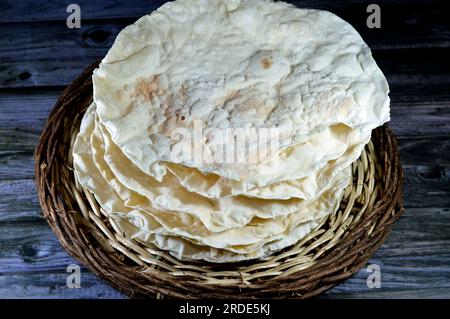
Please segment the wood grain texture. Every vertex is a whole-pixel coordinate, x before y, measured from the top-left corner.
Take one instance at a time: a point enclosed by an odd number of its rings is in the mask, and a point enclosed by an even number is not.
[[[353,25],[368,43],[373,47],[427,47],[448,46],[450,41],[450,23],[445,7],[447,1],[443,0],[438,1],[402,0],[391,1],[387,0],[380,0],[376,2],[382,10],[382,28],[377,30],[371,30],[367,28],[366,23],[367,13],[365,8],[374,1],[368,0],[336,1],[321,0],[289,1],[300,8],[311,8],[328,10],[338,15]],[[12,0],[0,0],[0,23],[55,22],[64,27],[68,14],[65,8],[72,2],[61,0],[43,0],[39,1],[29,0],[16,1]],[[100,20],[123,19],[131,18],[136,19],[151,12],[165,2],[160,0],[153,1],[139,0],[132,0],[94,1],[83,0],[75,2],[80,5],[82,21]]]
[[[405,176],[404,183],[404,198],[406,207],[422,207],[427,206],[450,207],[450,139],[446,137],[420,138],[410,138],[402,137],[398,141]],[[34,171],[33,152],[40,133],[39,129],[16,128],[12,129],[0,129],[0,168],[0,188],[3,192],[7,192],[9,183],[17,179],[29,179],[33,178]],[[18,203],[19,208],[22,203]]]
[[[3,49],[0,53],[0,88],[46,86],[63,86],[69,84],[86,66],[103,57],[112,43],[118,32],[126,25],[135,20],[126,20],[124,22],[84,23],[81,29],[68,30],[64,24],[53,22],[44,24],[39,23],[14,24],[0,27],[0,45]],[[444,92],[448,93],[450,86],[450,62],[447,58],[450,54],[450,47],[426,47],[414,49],[417,54],[411,55],[408,48],[391,48],[373,49],[373,54],[377,62],[387,77],[394,95],[410,94],[417,91],[417,86],[420,86],[422,94],[438,94]],[[434,59],[424,59],[423,56],[432,56]]]
[[[442,246],[450,244],[450,233],[439,231],[446,227],[450,227],[450,210],[442,208],[410,208],[396,224],[392,233],[388,240],[368,263],[380,265],[382,285],[380,289],[369,289],[366,284],[369,273],[364,268],[354,276],[325,294],[322,298],[342,298],[359,297],[378,298],[437,297],[450,297],[450,283],[447,279],[450,274],[450,252],[442,252]],[[94,297],[117,298],[123,296],[111,289],[101,280],[93,276],[83,269],[80,289],[69,289],[66,285],[67,274],[65,269],[69,264],[78,264],[62,250],[57,240],[43,219],[33,220],[38,217],[31,210],[27,219],[25,212],[19,218],[13,214],[1,219],[0,232],[0,297],[53,298],[90,298]]]
[[[68,14],[65,10],[70,1],[56,0],[0,0],[0,298],[124,298],[121,294],[82,267],[81,289],[69,289],[66,285],[66,266],[76,262],[64,251],[41,215],[33,181],[33,151],[48,114],[64,88],[87,66],[104,56],[120,29],[161,5],[164,1],[135,0],[89,1],[77,1],[82,11],[82,28],[69,30],[65,23]],[[297,6],[330,10],[351,23],[373,49],[373,55],[387,77],[391,87],[391,126],[398,138],[405,175],[404,190],[406,212],[396,224],[388,240],[369,262],[381,265],[382,284],[380,289],[369,289],[366,284],[368,274],[364,268],[353,277],[322,295],[321,298],[450,298],[450,58],[450,23],[446,1],[377,0],[382,10],[382,29],[369,29],[365,26],[367,5],[373,1],[352,0],[348,1],[293,1]]]
[[[324,2],[314,5],[309,1],[296,3],[304,7],[328,8],[352,23],[371,47],[380,66],[387,75],[395,95],[397,90],[418,90],[414,86],[420,84],[422,92],[431,90],[436,93],[449,91],[450,85],[449,73],[450,63],[447,58],[449,54],[450,23],[439,1],[431,1],[427,4],[407,1],[400,1],[394,4],[385,3],[383,9],[385,25],[380,29],[367,29],[366,22],[367,14],[365,10],[369,2],[362,1],[334,4]],[[135,17],[126,17],[122,15],[115,19],[99,20],[83,20],[81,29],[68,29],[65,23],[65,5],[60,2],[43,1],[43,6],[51,6],[55,12],[58,8],[59,18],[45,23],[35,20],[42,16],[36,6],[30,6],[28,10],[18,6],[22,18],[31,10],[36,19],[29,18],[30,22],[16,23],[2,23],[0,30],[0,87],[22,87],[66,85],[86,67],[86,61],[92,62],[103,57],[112,44],[115,37],[122,28],[136,20],[142,13]],[[142,12],[149,12],[154,6],[138,2],[137,5]],[[119,13],[124,4],[120,1],[111,6]],[[429,13],[425,16],[417,11],[419,7]],[[416,48],[416,54],[409,54],[409,48]],[[9,3],[5,7],[16,8]],[[100,13],[104,4],[99,4]],[[9,17],[17,16],[13,12]],[[85,7],[92,8],[87,3]],[[416,32],[410,32],[412,27]],[[431,55],[433,59],[426,58]]]
[[[450,167],[438,165],[404,165],[403,168],[405,177],[404,184],[404,195],[405,207],[426,207],[432,205],[440,207],[450,207]],[[6,197],[0,200],[0,208],[4,214],[11,210],[20,210],[25,208],[32,204],[36,197],[34,186],[32,183],[33,169],[32,155],[19,155],[4,156],[0,161],[0,194]],[[26,195],[20,193],[24,183],[28,183],[29,188]],[[8,203],[3,201],[8,199]],[[36,205],[35,209],[39,208]]]
[[[19,2],[14,0],[0,0],[0,23],[11,22],[50,21],[65,21],[68,15],[66,9],[69,4],[74,3],[66,0],[55,0],[43,1],[23,0]],[[100,19],[108,19],[134,17],[139,17],[156,9],[167,1],[154,0],[150,1],[144,0],[124,0],[102,1],[79,0],[75,2],[80,6],[82,14],[82,18],[87,20]]]
[[[406,99],[404,95],[391,94],[391,119],[390,126],[398,138],[409,137],[450,137],[450,91],[446,91],[447,96],[440,92],[430,96],[424,96],[421,91],[417,91]],[[0,89],[0,129],[18,129],[35,130],[40,132],[50,111],[65,87],[46,87],[21,89],[19,88]]]
[[[81,276],[81,283],[80,288],[68,288],[66,284],[67,277],[66,266],[61,266],[58,271],[38,272],[19,274],[0,274],[0,298],[29,299],[87,299],[94,298],[117,299],[126,298],[123,294],[113,289],[106,283],[82,267]],[[76,261],[71,261],[71,264],[76,264]]]

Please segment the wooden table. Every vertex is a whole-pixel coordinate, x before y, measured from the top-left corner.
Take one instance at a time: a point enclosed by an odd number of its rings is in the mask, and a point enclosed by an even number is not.
[[[104,56],[119,31],[139,17],[153,10],[164,2],[147,0],[77,1],[81,8],[81,29],[69,29],[66,25],[66,6],[74,1],[54,0],[0,0],[0,298],[121,298],[125,297],[82,267],[81,289],[69,289],[66,285],[66,266],[77,263],[62,248],[41,214],[33,181],[33,151],[47,116],[61,92],[82,70],[96,60]],[[388,240],[369,262],[381,266],[381,288],[368,289],[366,281],[369,274],[365,268],[350,279],[324,294],[322,298],[450,298],[450,24],[449,9],[444,6],[444,1],[376,1],[381,9],[381,29],[369,29],[366,24],[368,2],[357,0],[345,2],[331,1],[294,1],[297,6],[330,10],[351,23],[361,34],[372,49],[375,59],[388,78],[391,89],[391,126],[398,137],[405,176],[404,193],[406,212],[397,223]]]

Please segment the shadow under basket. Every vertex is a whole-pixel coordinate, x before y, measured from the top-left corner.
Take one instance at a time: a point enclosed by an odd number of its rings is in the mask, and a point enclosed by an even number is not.
[[[387,237],[394,223],[404,210],[402,204],[402,174],[396,141],[387,124],[373,131],[371,142],[367,145],[360,158],[352,164],[353,182],[347,188],[339,209],[336,213],[329,216],[311,233],[296,244],[263,259],[236,263],[216,264],[199,261],[180,261],[166,252],[123,236],[96,202],[94,196],[75,182],[71,156],[71,146],[78,131],[82,117],[92,100],[92,71],[97,67],[98,62],[88,68],[67,88],[57,102],[48,119],[35,152],[35,172],[36,184],[43,213],[62,245],[69,253],[93,272],[127,295],[132,297],[183,298],[308,298],[319,294],[348,278],[364,266],[370,257]]]

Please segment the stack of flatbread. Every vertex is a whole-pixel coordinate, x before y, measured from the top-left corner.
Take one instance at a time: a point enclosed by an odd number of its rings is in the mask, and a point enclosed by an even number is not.
[[[372,57],[370,50],[352,26],[328,11],[299,9],[287,3],[255,0],[179,0],[165,5],[122,30],[93,76],[94,94],[92,103],[85,114],[73,150],[75,176],[81,185],[94,194],[95,198],[124,236],[166,251],[180,259],[201,259],[213,262],[229,262],[265,257],[300,240],[317,227],[324,218],[337,210],[345,188],[351,180],[351,165],[360,155],[371,136],[371,131],[389,120],[388,83]]]

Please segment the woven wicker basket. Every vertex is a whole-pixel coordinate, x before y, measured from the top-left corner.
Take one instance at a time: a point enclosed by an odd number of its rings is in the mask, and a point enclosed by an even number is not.
[[[136,297],[219,298],[305,298],[317,295],[349,277],[365,265],[368,259],[387,237],[393,224],[403,212],[402,201],[402,173],[395,139],[386,125],[375,130],[369,143],[360,157],[353,165],[353,182],[347,189],[338,212],[328,217],[309,235],[298,243],[262,260],[223,264],[179,261],[165,252],[124,237],[95,201],[93,195],[84,189],[75,181],[71,159],[71,146],[78,131],[81,119],[92,98],[92,88],[91,75],[98,63],[90,67],[64,91],[50,115],[39,141],[35,154],[35,178],[43,213],[65,249],[93,272],[127,295]]]

